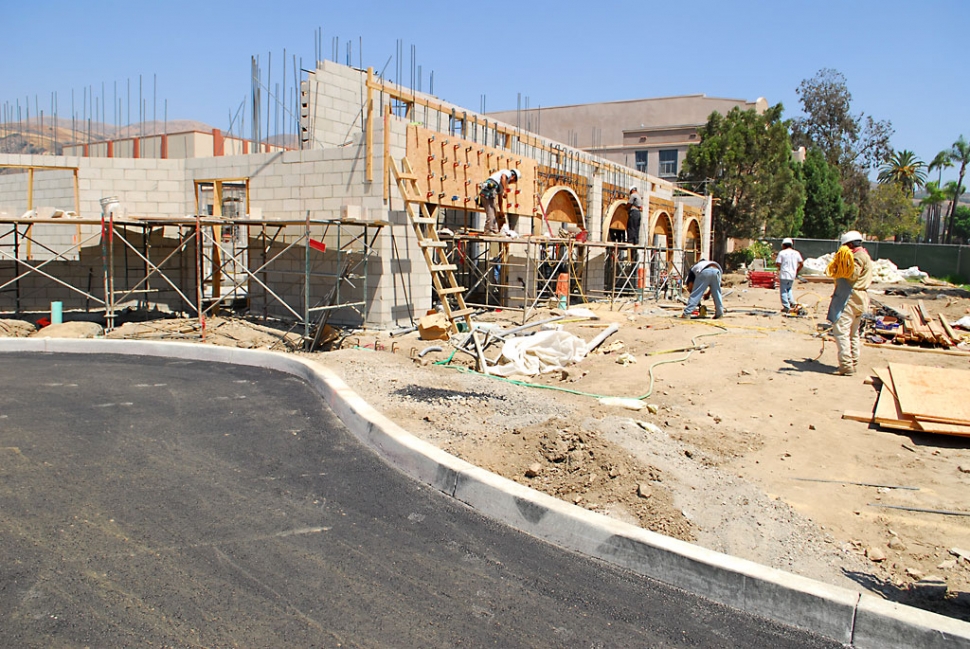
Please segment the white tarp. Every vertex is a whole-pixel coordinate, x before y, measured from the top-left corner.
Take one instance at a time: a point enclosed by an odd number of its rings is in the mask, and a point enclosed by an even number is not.
[[[542,331],[533,335],[513,338],[505,342],[502,349],[502,357],[506,360],[504,364],[489,368],[489,374],[501,376],[521,375],[532,376],[558,370],[582,360],[588,352],[588,344],[579,337],[564,331]]]
[[[873,281],[880,283],[898,283],[907,281],[907,278],[925,278],[929,275],[921,270],[916,266],[901,270],[891,261],[887,259],[873,260]],[[804,260],[804,266],[801,274],[812,275],[824,274],[826,268],[833,258],[835,253],[830,253],[817,258],[811,258]]]

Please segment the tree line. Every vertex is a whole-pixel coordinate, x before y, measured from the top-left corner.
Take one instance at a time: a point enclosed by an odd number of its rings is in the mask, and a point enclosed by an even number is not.
[[[780,103],[763,111],[733,109],[726,115],[714,112],[699,130],[700,142],[688,150],[679,178],[686,188],[711,195],[714,202],[715,254],[723,253],[728,238],[786,237],[833,238],[850,229],[857,229],[876,239],[921,240],[937,243],[970,239],[970,208],[957,205],[966,188],[962,185],[970,155],[970,143],[962,136],[926,164],[910,150],[895,151],[889,143],[894,132],[891,123],[851,111],[851,96],[844,76],[835,69],[821,69],[814,77],[802,81],[797,90],[804,116],[785,121]],[[958,168],[958,179],[941,186],[943,169]],[[796,160],[795,150],[805,149],[804,161]],[[868,178],[876,171],[878,182],[874,185]],[[936,182],[927,179],[934,171],[939,173]],[[919,215],[926,209],[926,229]],[[921,201],[915,198],[917,190],[923,190]]]

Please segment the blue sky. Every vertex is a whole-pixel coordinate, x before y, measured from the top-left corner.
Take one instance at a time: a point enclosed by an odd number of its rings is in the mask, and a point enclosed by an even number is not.
[[[292,87],[292,56],[311,68],[319,29],[324,58],[330,58],[337,37],[340,61],[344,63],[350,41],[354,65],[372,66],[394,78],[398,40],[402,40],[404,82],[410,82],[412,45],[426,90],[433,70],[435,95],[477,111],[485,95],[486,110],[515,109],[519,95],[533,107],[698,93],[784,104],[786,118],[801,114],[796,87],[823,67],[842,72],[853,97],[852,111],[891,121],[896,132],[891,140],[895,149],[911,149],[926,162],[962,134],[970,138],[970,93],[962,44],[970,21],[970,3],[965,0],[928,0],[918,3],[889,0],[684,0],[675,3],[642,0],[583,3],[539,1],[498,3],[357,1],[352,3],[292,0],[286,2],[150,0],[39,1],[8,3],[3,12],[5,56],[0,71],[0,104],[35,100],[49,116],[52,93],[56,92],[59,117],[70,118],[72,88],[78,114],[84,87],[105,88],[108,122],[113,121],[114,83],[123,102],[121,123],[127,123],[127,83],[132,87],[132,121],[136,121],[139,74],[148,118],[162,119],[167,101],[167,119],[193,119],[228,131],[229,120],[250,92],[250,57],[258,56],[265,75],[272,55],[272,87],[282,81],[283,48],[287,56],[287,86]],[[157,101],[153,109],[153,85],[157,80]],[[944,178],[956,179],[953,169]]]

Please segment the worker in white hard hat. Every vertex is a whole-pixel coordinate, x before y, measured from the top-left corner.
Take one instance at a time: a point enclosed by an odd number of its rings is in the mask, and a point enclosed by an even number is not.
[[[634,245],[638,245],[639,239],[643,201],[636,185],[630,188],[628,203],[628,216],[626,228],[626,243]]]
[[[485,211],[486,219],[484,231],[486,235],[498,234],[506,223],[506,217],[504,207],[505,196],[510,190],[510,184],[516,183],[521,175],[518,169],[502,169],[494,173],[482,183],[480,190],[480,197],[482,205]]]
[[[779,277],[780,295],[783,313],[788,313],[796,304],[793,297],[792,290],[794,283],[804,264],[802,256],[793,246],[792,238],[787,237],[782,240],[782,249],[778,254],[775,261],[779,269]]]
[[[838,367],[835,374],[844,375],[853,375],[857,372],[860,358],[862,316],[869,311],[869,300],[868,289],[872,282],[873,264],[868,252],[862,246],[864,236],[857,231],[848,231],[840,237],[840,249],[836,252],[829,274],[836,278],[836,289],[830,305],[828,317],[833,324],[832,329],[838,352]]]

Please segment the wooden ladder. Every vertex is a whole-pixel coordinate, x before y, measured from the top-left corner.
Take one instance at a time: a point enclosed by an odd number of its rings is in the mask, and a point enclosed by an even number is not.
[[[449,262],[446,256],[447,243],[440,240],[436,230],[437,219],[428,211],[428,206],[417,185],[417,177],[412,170],[408,160],[404,157],[401,170],[393,159],[388,158],[393,171],[410,221],[432,277],[433,285],[449,323],[449,328],[452,334],[459,333],[457,321],[464,320],[467,332],[473,331],[471,315],[475,310],[466,306],[463,294],[466,288],[458,284],[454,272],[458,267]],[[452,307],[448,299],[453,299],[457,305],[457,309]]]

